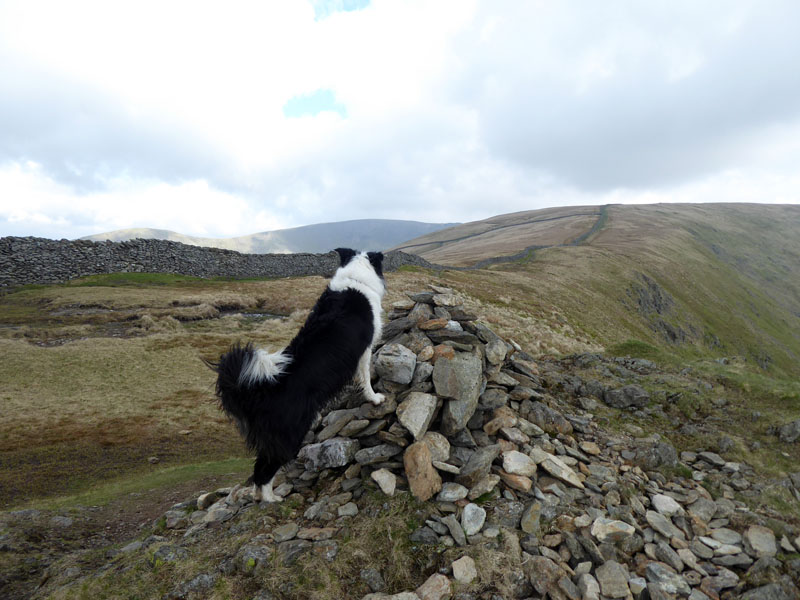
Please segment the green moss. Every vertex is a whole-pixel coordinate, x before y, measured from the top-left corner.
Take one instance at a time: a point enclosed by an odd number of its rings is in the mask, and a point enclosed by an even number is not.
[[[613,356],[640,358],[652,360],[656,360],[663,357],[663,353],[660,349],[653,345],[636,339],[629,339],[625,341],[611,346],[607,349],[607,353]]]

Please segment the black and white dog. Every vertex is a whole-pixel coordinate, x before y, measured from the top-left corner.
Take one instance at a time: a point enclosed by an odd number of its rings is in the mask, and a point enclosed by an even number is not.
[[[380,340],[382,328],[381,303],[385,290],[382,268],[383,254],[379,252],[359,252],[341,248],[337,250],[341,264],[298,333],[285,349],[271,354],[250,344],[234,346],[211,366],[218,374],[216,389],[221,407],[237,424],[249,447],[257,453],[253,474],[254,496],[257,501],[277,502],[282,499],[273,492],[272,481],[279,468],[296,456],[306,434],[319,411],[354,378],[362,386],[366,400],[379,405],[385,398],[372,389],[370,378],[371,348]]]

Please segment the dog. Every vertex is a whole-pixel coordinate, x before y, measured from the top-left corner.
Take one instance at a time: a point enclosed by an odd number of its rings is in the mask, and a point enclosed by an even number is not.
[[[378,406],[385,397],[374,391],[371,384],[370,365],[373,346],[380,340],[382,332],[382,314],[381,301],[386,290],[382,267],[384,255],[379,252],[357,252],[351,249],[337,248],[341,264],[316,303],[303,326],[287,347],[271,354],[250,344],[236,344],[216,362],[208,365],[217,373],[216,392],[221,409],[236,423],[249,448],[257,454],[252,477],[253,494],[256,501],[278,502],[283,499],[273,492],[273,479],[279,468],[296,457],[305,436],[319,412],[354,379],[360,385],[367,400]]]

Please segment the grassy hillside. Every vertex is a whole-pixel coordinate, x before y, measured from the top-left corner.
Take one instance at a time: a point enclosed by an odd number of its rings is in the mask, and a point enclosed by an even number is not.
[[[592,206],[516,213],[452,228],[400,245],[432,261],[461,266],[499,255],[512,255],[530,246],[542,246],[523,260],[453,277],[468,285],[479,282],[487,299],[516,298],[519,309],[536,311],[538,315],[558,314],[598,343],[609,347],[632,338],[663,348],[666,353],[680,358],[739,357],[765,371],[795,374],[800,370],[800,206],[732,204],[608,206],[604,211]]]

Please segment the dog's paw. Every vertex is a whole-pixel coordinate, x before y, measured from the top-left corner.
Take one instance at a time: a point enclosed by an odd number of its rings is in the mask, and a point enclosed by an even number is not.
[[[256,502],[274,503],[283,501],[283,497],[276,495],[273,490],[271,484],[266,484],[263,486],[254,486],[254,498]]]
[[[368,396],[368,400],[375,405],[380,405],[385,399],[385,395],[380,393],[376,393],[369,397]]]

